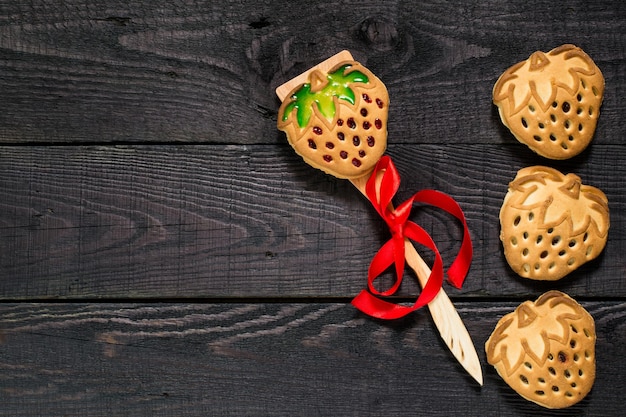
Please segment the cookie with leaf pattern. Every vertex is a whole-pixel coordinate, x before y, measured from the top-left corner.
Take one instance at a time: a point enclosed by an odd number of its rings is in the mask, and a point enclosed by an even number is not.
[[[581,153],[590,143],[595,131],[605,87],[604,78],[599,68],[589,56],[580,48],[567,43],[546,53],[539,51],[535,52],[527,59],[507,69],[499,78],[493,88],[493,102],[497,105],[501,119],[517,139],[538,154],[551,159],[566,159]]]
[[[289,142],[297,153],[310,165],[338,178],[351,179],[362,177],[370,173],[386,149],[387,139],[387,120],[389,99],[386,87],[372,72],[356,61],[346,61],[338,64],[327,72],[318,69],[311,72],[307,81],[294,88],[283,102],[279,110],[277,127],[286,133]]]
[[[519,170],[514,180],[510,183],[500,211],[501,239],[506,260],[514,271],[522,277],[537,280],[559,280],[583,264],[597,257],[603,250],[607,242],[610,223],[608,201],[606,195],[598,188],[583,184],[580,178],[574,174],[565,175],[555,169],[542,166],[532,166]]]
[[[594,383],[596,374],[595,351],[596,334],[594,319],[584,308],[568,295],[558,291],[549,291],[538,298],[535,302],[527,301],[518,306],[515,310],[500,319],[485,346],[488,363],[492,365],[507,384],[526,399],[547,408],[564,408],[575,404],[584,398],[590,391]]]

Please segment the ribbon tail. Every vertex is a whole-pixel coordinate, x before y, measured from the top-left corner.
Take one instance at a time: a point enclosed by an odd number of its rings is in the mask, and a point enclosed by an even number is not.
[[[388,295],[393,295],[400,285],[402,275],[396,275],[396,281],[392,287],[386,291],[380,292],[374,288],[374,282],[378,277],[381,274],[390,266],[394,263],[396,248],[396,244],[393,240],[389,240],[384,244],[374,256],[370,264],[368,271],[368,287],[371,292],[375,294],[387,296]]]
[[[426,284],[416,301],[412,306],[405,306],[383,300],[375,296],[370,292],[363,290],[352,300],[351,304],[364,313],[373,317],[388,320],[397,319],[405,316],[423,307],[432,301],[440,291],[443,280],[443,264],[441,258],[437,252],[437,259]]]
[[[406,232],[408,238],[412,239],[432,250],[435,254],[435,260],[428,279],[416,301],[412,306],[405,306],[383,300],[375,296],[370,292],[363,290],[352,300],[352,305],[364,313],[376,318],[385,319],[395,319],[403,317],[410,313],[419,309],[431,302],[437,295],[442,286],[443,280],[443,262],[439,252],[434,242],[428,233],[414,223],[408,223]],[[390,265],[389,259],[384,263],[375,262],[377,258],[382,257],[381,253],[384,248],[387,255],[389,250],[396,249],[393,241],[388,241],[376,255],[371,264],[377,263],[374,270],[370,265],[370,271],[379,271],[385,264]],[[383,295],[392,295],[400,284],[399,278],[393,288],[383,293],[378,293],[371,286],[370,289],[373,293]],[[405,239],[402,239],[403,247],[408,243]],[[367,277],[373,281],[377,276]],[[405,259],[403,254],[401,259]],[[394,248],[390,248],[393,244]]]
[[[444,273],[443,270],[443,261],[435,243],[429,234],[422,228],[418,225],[412,222],[408,222],[405,228],[406,238],[413,240],[423,245],[432,251],[435,255],[435,259],[431,269],[431,272],[415,304],[416,309],[426,305],[435,298],[442,286]]]
[[[441,192],[434,190],[422,190],[414,195],[414,201],[426,203],[441,209],[454,216],[462,223],[463,229],[463,236],[461,246],[457,255],[447,272],[449,282],[457,288],[461,287],[469,271],[473,254],[473,249],[470,235],[464,213],[458,203],[451,197]]]
[[[405,239],[402,237],[395,237],[392,239],[393,243],[393,254],[396,272],[396,281],[393,287],[395,292],[401,283],[404,272],[405,260]]]
[[[416,310],[415,306],[404,306],[379,299],[367,291],[363,290],[352,300],[351,304],[364,313],[376,318],[390,320],[400,318],[405,316]]]

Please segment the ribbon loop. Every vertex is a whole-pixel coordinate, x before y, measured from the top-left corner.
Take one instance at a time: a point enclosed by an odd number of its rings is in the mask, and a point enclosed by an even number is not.
[[[413,205],[419,202],[437,207],[456,217],[463,225],[463,238],[459,252],[447,272],[449,281],[457,288],[461,287],[469,270],[473,251],[471,240],[463,211],[455,200],[449,196],[436,190],[421,190],[394,209],[391,202],[399,188],[400,177],[390,157],[384,155],[377,164],[366,185],[366,195],[376,210],[388,226],[392,236],[379,250],[372,259],[368,272],[368,290],[363,290],[352,300],[352,304],[361,311],[374,317],[386,319],[400,318],[426,305],[437,295],[443,284],[443,262],[436,245],[429,234],[421,227],[408,219]],[[410,239],[432,250],[435,255],[435,260],[431,269],[431,273],[419,296],[412,306],[405,306],[383,300],[375,296],[391,296],[398,290],[402,281],[405,263],[405,245],[410,243]],[[395,264],[396,280],[389,290],[379,291],[375,289],[374,282],[391,264]],[[376,185],[380,176],[380,186]]]

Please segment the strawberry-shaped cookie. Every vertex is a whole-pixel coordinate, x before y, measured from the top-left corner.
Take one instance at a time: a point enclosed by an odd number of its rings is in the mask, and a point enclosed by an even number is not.
[[[573,174],[564,175],[555,169],[541,166],[534,166],[521,169],[514,180],[509,185],[509,190],[503,201],[500,213],[501,232],[500,237],[503,244],[505,257],[513,270],[523,277],[538,280],[558,280],[581,265],[597,257],[602,251],[607,241],[609,225],[609,211],[607,198],[601,190],[591,186],[583,185],[580,178]]]
[[[577,403],[587,395],[593,386],[596,371],[595,358],[596,331],[593,317],[579,304],[569,296],[558,291],[549,291],[533,302],[527,301],[500,319],[494,331],[487,341],[485,347],[488,363],[492,364],[505,382],[526,399],[547,408],[565,408]]]
[[[519,141],[525,144],[538,154],[551,159],[567,159],[578,154],[588,146],[594,134],[604,91],[604,79],[600,70],[589,56],[580,48],[567,44],[546,53],[539,51],[533,53],[528,59],[509,68],[500,77],[493,88],[493,101],[498,107],[501,119]]]
[[[326,72],[315,70],[310,73],[307,82],[294,88],[281,105],[278,116],[278,128],[286,133],[289,142],[295,150],[309,164],[339,178],[354,179],[369,174],[386,149],[387,134],[388,94],[383,83],[365,67],[354,61],[346,61],[340,63]]]

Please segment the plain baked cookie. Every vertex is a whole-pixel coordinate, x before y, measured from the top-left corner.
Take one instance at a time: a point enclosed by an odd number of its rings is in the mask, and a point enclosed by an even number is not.
[[[527,59],[507,69],[498,79],[493,90],[493,103],[497,105],[502,122],[508,127],[518,141],[525,144],[538,154],[551,159],[566,159],[577,155],[587,147],[593,136],[596,126],[604,91],[604,78],[600,70],[589,56],[581,49],[573,45],[565,44],[546,53],[539,51],[535,52]]]
[[[558,291],[549,291],[541,296],[534,302],[527,301],[518,306],[515,310],[500,319],[485,346],[488,363],[492,365],[507,384],[526,399],[547,408],[563,408],[568,407],[582,400],[592,388],[595,378],[595,350],[596,332],[593,318],[583,307],[567,295]]]
[[[338,64],[327,72],[315,70],[310,74],[307,82],[295,87],[283,102],[279,110],[277,127],[286,133],[289,142],[297,153],[310,165],[338,178],[353,179],[369,174],[385,151],[387,142],[387,122],[389,99],[386,86],[370,71],[356,61],[347,61]]]
[[[555,169],[542,166],[532,166],[519,170],[514,180],[510,183],[500,211],[501,239],[506,259],[513,270],[522,277],[538,280],[558,280],[585,263],[595,258],[602,252],[608,238],[609,220],[609,211],[607,198],[602,191],[594,187],[582,184],[581,179],[573,173],[565,175]]]

